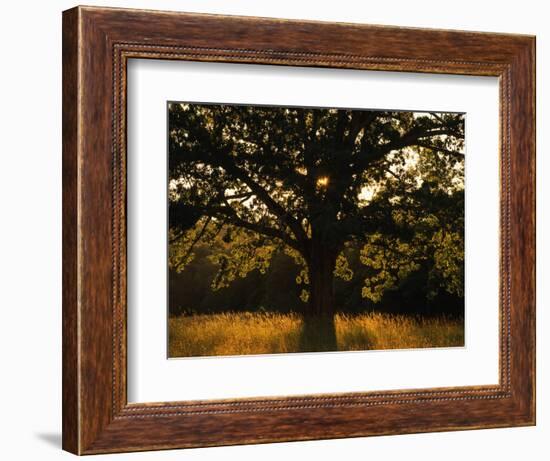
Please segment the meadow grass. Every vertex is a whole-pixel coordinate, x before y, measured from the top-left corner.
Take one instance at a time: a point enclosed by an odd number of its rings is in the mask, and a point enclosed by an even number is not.
[[[462,320],[443,317],[427,318],[377,313],[371,313],[355,315],[337,314],[334,319],[333,335],[326,335],[326,339],[321,335],[314,339],[308,337],[327,326],[316,328],[315,320],[308,320],[307,329],[302,316],[295,314],[261,313],[223,313],[219,314],[205,314],[175,317],[169,319],[169,357],[178,357],[265,354],[318,351],[345,351],[399,349],[464,346],[464,328]]]

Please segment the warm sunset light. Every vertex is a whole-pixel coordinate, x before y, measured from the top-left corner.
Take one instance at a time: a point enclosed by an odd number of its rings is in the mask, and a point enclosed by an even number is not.
[[[318,178],[316,183],[318,188],[325,188],[328,186],[329,182],[329,177],[327,176],[322,176]]]
[[[168,118],[168,292],[169,296],[168,357],[194,357],[448,347],[464,347],[464,114],[350,109],[186,103],[170,103]]]

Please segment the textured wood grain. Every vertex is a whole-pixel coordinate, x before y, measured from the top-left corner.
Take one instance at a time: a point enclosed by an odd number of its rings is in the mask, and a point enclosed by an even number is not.
[[[78,355],[78,309],[77,280],[78,274],[77,226],[78,214],[77,191],[78,168],[77,163],[78,113],[77,109],[78,99],[78,10],[72,10],[63,15],[63,43],[62,52],[63,68],[62,75],[63,89],[62,96],[63,100],[62,133],[63,142],[62,165],[63,196],[62,211],[63,220],[62,227],[62,283],[63,287],[62,300],[62,398],[63,402],[62,443],[64,449],[73,452],[79,452],[79,415],[78,411],[79,389],[78,372],[79,368]]]
[[[63,188],[63,285],[63,401],[63,447],[78,454],[389,434],[527,425],[534,424],[535,320],[535,228],[534,37],[525,36],[267,19],[81,7],[64,12],[63,25]],[[501,274],[500,385],[440,389],[216,401],[128,404],[126,400],[126,304],[125,177],[126,63],[130,58],[193,60],[500,76],[501,94]]]

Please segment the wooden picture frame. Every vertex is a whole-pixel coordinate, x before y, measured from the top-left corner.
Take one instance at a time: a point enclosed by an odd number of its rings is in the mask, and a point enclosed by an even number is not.
[[[535,424],[535,39],[531,36],[300,21],[87,7],[76,7],[63,13],[63,449],[76,454],[85,454],[255,443],[531,425]],[[140,404],[126,403],[126,269],[125,210],[126,62],[131,58],[208,61],[491,76],[500,78],[500,340],[499,359],[500,381],[498,385],[303,396]]]

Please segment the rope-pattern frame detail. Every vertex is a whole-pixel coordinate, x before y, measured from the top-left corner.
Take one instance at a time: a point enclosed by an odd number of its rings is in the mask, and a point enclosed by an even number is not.
[[[361,406],[365,407],[394,404],[413,404],[427,402],[473,400],[493,400],[511,397],[511,376],[510,255],[510,85],[510,70],[508,65],[486,62],[400,58],[270,50],[189,47],[132,43],[115,43],[113,47],[112,162],[113,188],[112,207],[113,331],[112,396],[113,418],[139,418],[186,415],[223,414],[245,412],[264,412]],[[263,64],[282,64],[295,65],[299,63],[314,66],[341,66],[358,69],[394,70],[392,63],[403,69],[420,72],[429,72],[438,67],[444,71],[446,66],[456,66],[455,74],[484,75],[500,76],[501,98],[500,136],[501,181],[501,257],[500,336],[499,361],[501,378],[500,385],[471,388],[459,388],[451,390],[431,390],[407,392],[398,392],[328,395],[264,398],[250,398],[232,401],[179,402],[156,406],[133,404],[129,407],[124,400],[125,390],[120,375],[126,371],[117,361],[122,357],[124,323],[126,316],[126,306],[122,296],[120,271],[125,261],[125,243],[121,238],[125,224],[121,218],[125,206],[123,184],[123,177],[126,173],[123,122],[125,115],[124,83],[126,75],[126,62],[128,57],[143,58],[237,62],[255,62]],[[121,414],[116,414],[118,409],[122,409]]]
[[[511,96],[511,70],[507,66],[506,73],[506,95],[505,99],[506,103],[506,144],[502,147],[506,165],[504,176],[506,182],[505,189],[506,214],[507,218],[504,227],[504,243],[507,249],[505,260],[506,267],[504,271],[501,275],[506,275],[506,297],[505,301],[501,307],[507,317],[506,334],[506,378],[505,383],[507,392],[510,392],[511,384],[511,259],[510,238],[511,220],[510,216],[511,202],[511,152],[510,154],[511,138],[510,102]]]
[[[356,63],[369,63],[375,61],[390,63],[409,62],[417,67],[421,64],[426,64],[443,66],[451,64],[459,66],[495,69],[494,75],[500,74],[507,66],[497,63],[478,61],[452,60],[438,60],[401,57],[397,58],[382,56],[368,56],[349,54],[342,54],[311,52],[300,52],[284,50],[268,49],[219,48],[211,47],[191,47],[171,45],[161,45],[130,42],[123,42],[114,44],[114,53],[127,54],[134,52],[144,55],[160,55],[165,54],[177,58],[181,54],[197,57],[217,57],[229,62],[233,58],[244,58],[248,60],[257,60],[268,65],[270,60],[277,61],[289,61],[302,60],[316,66],[321,63],[350,65]],[[273,56],[277,56],[276,60]]]
[[[119,162],[118,159],[119,152],[118,145],[115,141],[119,126],[116,117],[117,110],[114,109],[120,104],[113,104],[111,124],[112,130],[112,200],[113,204],[111,213],[112,231],[112,285],[112,300],[113,330],[112,347],[113,352],[112,375],[112,391],[111,410],[114,415],[117,407],[116,391],[120,386],[117,378],[117,368],[118,356],[116,356],[117,344],[117,336],[115,329],[119,323],[115,320],[120,319],[120,315],[117,311],[120,305],[118,297],[118,290],[120,285],[119,278],[119,267],[120,253],[118,245],[120,241],[117,224],[120,196],[119,198],[118,181]],[[117,75],[119,54],[113,52],[113,76]],[[113,102],[117,101],[116,77],[112,79]]]
[[[328,404],[320,403],[295,405],[277,406],[263,406],[245,409],[239,408],[241,402],[236,401],[229,404],[237,408],[205,410],[164,412],[160,411],[165,407],[159,407],[155,413],[151,408],[149,413],[139,414],[129,414],[125,413],[114,416],[118,419],[133,418],[164,417],[169,417],[187,415],[229,414],[247,412],[253,413],[260,412],[266,412],[331,408],[354,407],[370,407],[394,404],[404,404],[433,403],[443,401],[485,400],[494,400],[508,397],[508,394],[502,393],[500,394],[488,395],[440,398],[410,399],[399,399],[371,402],[326,403]],[[290,403],[295,401],[289,398]],[[186,405],[181,405],[182,410]],[[335,397],[331,401],[339,399]]]

